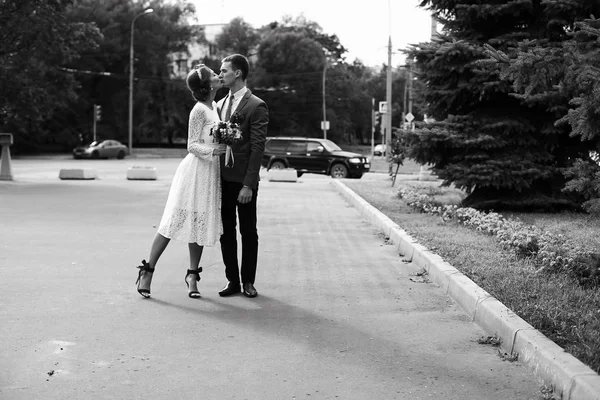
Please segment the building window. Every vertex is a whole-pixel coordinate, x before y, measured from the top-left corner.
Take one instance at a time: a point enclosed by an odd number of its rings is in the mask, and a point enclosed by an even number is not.
[[[178,72],[181,74],[186,74],[189,72],[188,69],[187,59],[178,59],[177,62]]]

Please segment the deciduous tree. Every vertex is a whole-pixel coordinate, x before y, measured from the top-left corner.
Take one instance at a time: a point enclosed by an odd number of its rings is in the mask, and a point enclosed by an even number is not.
[[[0,127],[4,130],[15,134],[16,149],[21,150],[34,147],[46,138],[57,139],[44,125],[59,110],[66,107],[77,98],[78,81],[62,69],[78,59],[83,51],[95,48],[101,39],[101,34],[93,22],[71,21],[67,16],[67,10],[73,4],[73,0],[0,0]]]
[[[94,71],[95,75],[77,74],[82,84],[79,106],[73,108],[79,116],[78,125],[86,129],[89,138],[90,111],[93,103],[103,105],[103,119],[98,127],[99,137],[120,139],[126,141],[128,137],[128,121],[129,59],[131,24],[133,18],[147,8],[152,8],[154,12],[137,19],[134,26],[134,62],[135,74],[134,97],[134,144],[145,143],[159,143],[169,136],[187,137],[187,115],[194,104],[182,80],[171,76],[171,53],[188,52],[188,43],[204,40],[203,31],[189,23],[194,12],[194,6],[184,1],[172,2],[158,0],[142,3],[133,3],[111,0],[100,2],[92,0],[81,0],[72,8],[70,16],[73,20],[94,21],[102,32],[104,38],[97,49],[88,51],[82,59],[72,66],[76,69]],[[108,72],[109,76],[99,75]]]
[[[231,53],[238,53],[249,57],[249,56],[253,55],[260,39],[259,33],[241,17],[237,17],[232,20],[224,27],[222,32],[218,35],[215,40],[219,50]]]

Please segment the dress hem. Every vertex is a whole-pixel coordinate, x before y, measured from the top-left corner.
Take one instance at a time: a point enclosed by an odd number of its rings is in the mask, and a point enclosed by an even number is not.
[[[175,240],[180,242],[191,243],[195,243],[201,246],[208,247],[214,247],[219,241],[219,239],[217,239],[211,244],[203,244],[205,243],[195,241],[191,242],[189,240],[180,238],[181,237],[172,236],[170,237],[162,232],[158,231],[157,232],[157,233],[166,238],[170,240]]]

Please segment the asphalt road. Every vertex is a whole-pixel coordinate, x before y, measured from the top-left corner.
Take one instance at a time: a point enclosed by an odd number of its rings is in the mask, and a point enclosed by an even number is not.
[[[296,183],[277,183],[262,179],[259,195],[260,254],[256,284],[259,298],[220,298],[217,293],[225,282],[219,248],[206,248],[202,263],[201,300],[189,300],[183,279],[187,265],[187,244],[173,241],[158,264],[152,287],[153,299],[145,300],[135,291],[136,267],[148,253],[178,159],[73,160],[65,159],[13,159],[14,182],[0,182],[0,399],[395,399],[539,399],[540,384],[521,363],[502,361],[494,347],[476,343],[483,334],[436,285],[420,282],[416,266],[404,262],[383,239],[331,186],[329,177],[305,175]],[[62,181],[57,178],[60,168],[97,168],[100,179],[92,181]],[[127,166],[156,166],[158,181],[126,181]],[[362,179],[386,179],[385,175],[370,174]]]

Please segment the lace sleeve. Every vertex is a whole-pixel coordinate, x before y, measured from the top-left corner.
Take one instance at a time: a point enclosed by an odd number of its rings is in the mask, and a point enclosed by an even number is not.
[[[194,107],[190,114],[188,132],[188,144],[187,146],[188,152],[199,158],[206,159],[210,159],[215,156],[213,154],[214,147],[208,146],[201,142],[202,133],[208,121],[206,113],[204,109],[200,107]]]

